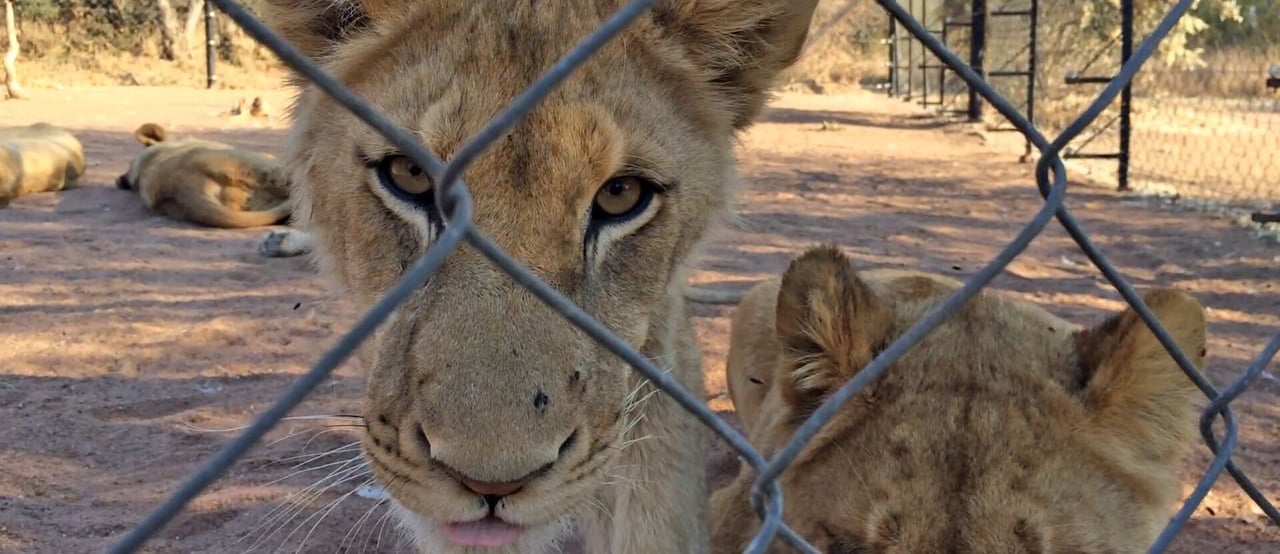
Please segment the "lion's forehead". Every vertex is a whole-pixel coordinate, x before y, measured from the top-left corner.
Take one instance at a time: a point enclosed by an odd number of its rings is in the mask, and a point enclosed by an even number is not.
[[[443,128],[466,139],[509,106],[598,27],[609,11],[575,2],[504,3],[499,17],[481,1],[455,5],[418,5],[421,10],[349,42],[326,63],[326,69],[366,98],[384,103],[394,118],[399,111],[409,119],[398,122],[408,127],[420,122],[412,119],[441,103],[447,105],[454,125]],[[687,59],[687,51],[643,17],[600,48],[554,86],[541,104],[558,99],[571,105],[604,107],[635,132],[649,134],[654,142],[677,141],[682,134],[708,140],[729,135],[728,118],[693,100],[707,96],[706,77]]]

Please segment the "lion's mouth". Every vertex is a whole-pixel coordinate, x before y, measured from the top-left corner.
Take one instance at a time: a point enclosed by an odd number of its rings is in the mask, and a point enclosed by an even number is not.
[[[490,514],[483,519],[472,522],[460,522],[448,523],[444,525],[445,536],[449,542],[457,546],[503,547],[515,544],[524,530],[521,526],[509,523],[494,515]]]

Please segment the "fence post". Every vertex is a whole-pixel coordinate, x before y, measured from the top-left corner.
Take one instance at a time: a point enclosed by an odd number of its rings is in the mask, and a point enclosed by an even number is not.
[[[922,48],[922,56],[919,66],[922,79],[922,90],[920,103],[923,108],[928,106],[930,90],[929,83],[928,66],[929,52],[926,48]],[[929,0],[924,0],[921,5],[920,22],[924,25],[926,29],[929,29],[928,11]]]
[[[972,0],[972,6],[970,36],[970,65],[977,74],[985,79],[986,75],[984,67],[984,62],[986,46],[986,26],[989,15],[989,11],[986,0]],[[983,117],[982,99],[975,88],[969,86],[968,120],[972,122],[981,122]]]
[[[911,67],[914,59],[914,37],[908,35],[906,38],[907,43],[906,64],[905,62],[906,76],[906,89],[903,101],[911,101],[913,86],[912,71]],[[908,0],[908,4],[907,9],[909,14],[915,16],[915,0]]]
[[[1129,190],[1129,174],[1130,160],[1132,92],[1133,80],[1123,88],[1120,100],[1120,104],[1118,173],[1117,177],[1119,190],[1124,191]],[[1121,33],[1121,67],[1128,63],[1133,54],[1134,16],[1134,9],[1133,0],[1122,0],[1121,5],[1122,28]]]
[[[889,18],[889,80],[888,95],[892,97],[899,94],[900,78],[898,74],[899,56],[899,40],[898,25],[896,19],[891,16]]]
[[[1027,107],[1027,119],[1034,126],[1035,124],[1035,99],[1036,83],[1038,76],[1037,55],[1039,8],[1039,0],[1031,0],[1029,19],[1028,74],[1026,103]],[[1033,145],[1028,139],[1025,143],[1024,159],[1029,161],[1033,153]]]
[[[938,104],[940,112],[945,112],[946,104],[947,64],[939,60],[938,77],[939,81],[938,94]],[[952,23],[951,17],[945,17],[945,10],[941,28],[940,42],[945,46],[951,48],[948,40],[949,28]]]
[[[206,57],[206,70],[207,88],[211,89],[215,86],[217,79],[215,67],[216,59],[216,39],[217,35],[215,21],[216,13],[216,9],[212,2],[204,1],[205,19]]]

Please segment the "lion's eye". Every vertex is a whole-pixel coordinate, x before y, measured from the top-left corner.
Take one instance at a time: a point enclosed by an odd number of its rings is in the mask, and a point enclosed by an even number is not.
[[[379,180],[384,187],[401,194],[416,197],[430,193],[432,188],[432,182],[428,173],[406,156],[400,155],[391,155],[377,163],[376,172]]]
[[[609,223],[629,219],[643,212],[652,200],[654,193],[655,186],[641,178],[629,176],[611,178],[597,192],[594,200],[593,211],[593,219],[600,223]]]

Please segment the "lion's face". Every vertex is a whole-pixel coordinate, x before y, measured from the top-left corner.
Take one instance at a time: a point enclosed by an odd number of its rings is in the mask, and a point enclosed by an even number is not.
[[[1179,494],[1176,472],[1195,426],[1191,383],[1131,309],[1094,328],[1081,330],[1029,304],[985,294],[972,301],[893,366],[883,378],[852,399],[781,477],[786,520],[823,553],[1096,554],[1143,551],[1162,529]],[[750,402],[745,420],[752,442],[768,455],[776,454],[820,401],[857,372],[879,351],[957,288],[955,282],[896,271],[870,271],[857,276],[840,253],[822,248],[797,259],[770,294],[748,296],[735,323],[771,328],[776,340],[769,346],[734,344],[733,348],[755,348],[757,358],[775,361],[754,367],[731,366],[735,402]],[[747,498],[756,473],[748,469],[712,499],[713,541],[719,552],[740,552],[760,527]],[[1145,300],[1196,364],[1203,363],[1206,325],[1201,307],[1186,294],[1165,290],[1148,294]],[[762,395],[748,387],[768,388]]]
[[[732,2],[668,0],[601,51],[465,171],[477,228],[548,283],[649,356],[662,357],[677,305],[672,294],[683,262],[726,206],[734,180],[732,139],[759,112],[769,80],[795,58],[806,31],[814,2],[765,1],[729,11]],[[525,553],[547,543],[603,482],[635,413],[629,410],[629,368],[518,285],[475,250],[466,246],[449,257],[437,274],[380,329],[372,345],[364,447],[374,473],[390,490],[424,551],[452,551],[467,546],[506,545]],[[446,161],[511,100],[620,6],[622,2],[322,2],[274,1],[271,20],[291,41],[323,60],[328,70],[421,140],[422,144]],[[440,235],[443,226],[427,174],[317,89],[304,88],[292,113],[295,123],[287,162],[292,169],[299,224],[315,233],[320,259],[363,306],[377,300]]]

